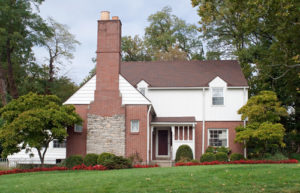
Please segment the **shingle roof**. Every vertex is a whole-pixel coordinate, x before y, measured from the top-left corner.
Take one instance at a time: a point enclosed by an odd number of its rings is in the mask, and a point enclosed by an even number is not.
[[[206,87],[211,80],[218,76],[222,79],[227,82],[228,86],[248,86],[247,82],[243,74],[239,63],[235,60],[217,60],[213,61],[169,61],[133,62],[121,62],[121,74],[134,86],[142,80],[144,80],[149,83],[151,87]]]
[[[195,118],[196,117],[156,117],[151,121],[154,122],[194,122],[196,121]]]

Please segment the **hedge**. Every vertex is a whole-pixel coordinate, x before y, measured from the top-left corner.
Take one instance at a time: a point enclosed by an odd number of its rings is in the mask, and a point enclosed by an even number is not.
[[[177,150],[176,154],[176,158],[175,161],[177,162],[181,160],[182,159],[189,161],[193,159],[193,153],[191,148],[189,147],[191,146],[185,145],[181,145]]]

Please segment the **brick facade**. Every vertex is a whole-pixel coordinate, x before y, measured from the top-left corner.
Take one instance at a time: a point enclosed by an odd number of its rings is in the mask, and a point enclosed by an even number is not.
[[[127,105],[126,108],[126,156],[128,157],[132,155],[133,154],[138,153],[140,157],[141,158],[142,158],[144,163],[147,159],[147,116],[148,106],[146,105]],[[139,132],[135,133],[131,133],[131,120],[139,120]]]

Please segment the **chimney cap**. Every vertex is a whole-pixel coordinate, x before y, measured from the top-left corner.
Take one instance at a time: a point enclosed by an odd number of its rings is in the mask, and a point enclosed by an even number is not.
[[[117,16],[112,16],[112,20],[119,20],[119,17]]]
[[[101,11],[101,15],[100,20],[110,20],[110,12],[108,11]]]

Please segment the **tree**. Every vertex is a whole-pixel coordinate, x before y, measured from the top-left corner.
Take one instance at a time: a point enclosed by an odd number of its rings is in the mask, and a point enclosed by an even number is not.
[[[254,1],[250,0],[240,1],[225,0],[221,1],[215,0],[192,0],[193,6],[198,7],[198,14],[200,17],[200,30],[209,42],[216,47],[224,48],[233,58],[237,57],[242,67],[244,74],[247,79],[250,86],[250,96],[258,94],[261,90],[271,90],[275,92],[286,108],[291,109],[289,116],[281,120],[285,127],[289,133],[296,131],[300,137],[300,116],[299,112],[300,104],[300,95],[299,91],[300,85],[300,64],[299,60],[300,46],[300,27],[299,23],[300,17],[300,5],[299,1],[259,0]],[[298,140],[299,150],[300,152],[300,144]]]
[[[147,51],[147,49],[145,46],[144,40],[142,39],[137,35],[136,34],[133,38],[130,36],[124,36],[123,35],[121,44],[122,50],[122,61],[150,61],[151,59],[151,57]]]
[[[145,28],[145,44],[147,47],[148,51],[153,58],[153,60],[160,60],[154,56],[159,55],[164,55],[165,53],[169,53],[166,55],[170,55],[171,51],[177,50],[175,53],[181,52],[186,54],[186,59],[204,59],[203,54],[203,47],[199,32],[197,30],[197,26],[190,24],[188,24],[183,20],[174,15],[171,15],[171,11],[172,11],[170,7],[165,7],[160,11],[148,17],[149,26]]]
[[[0,109],[0,117],[4,120],[4,124],[0,129],[0,141],[2,141],[2,146],[3,150],[2,155],[6,156],[10,154],[16,153],[23,149],[30,150],[34,147],[37,151],[42,165],[44,164],[44,159],[49,143],[55,139],[61,141],[67,136],[67,132],[66,128],[82,121],[78,114],[75,111],[75,107],[71,105],[61,105],[60,99],[54,95],[38,95],[30,92],[29,94],[22,96],[15,100],[13,100],[4,107]]]
[[[255,155],[262,156],[267,152],[279,149],[277,148],[286,146],[283,141],[285,133],[285,129],[283,125],[279,123],[281,117],[287,116],[287,112],[285,108],[281,106],[281,104],[278,100],[275,92],[269,91],[262,91],[257,95],[251,97],[246,104],[237,112],[242,115],[242,120],[248,119],[246,127],[240,126],[237,127],[236,130],[237,131],[235,141],[240,143],[244,143],[248,149],[253,149]]]
[[[46,94],[51,94],[52,90],[55,73],[56,70],[59,70],[58,65],[62,65],[63,63],[61,59],[63,59],[70,60],[74,58],[73,53],[75,49],[76,44],[80,44],[75,38],[75,36],[68,31],[68,27],[66,25],[60,24],[52,19],[53,18],[49,18],[48,21],[49,25],[53,31],[53,35],[45,38],[44,41],[44,45],[47,50],[49,54],[48,58],[46,58],[48,65],[47,66],[49,71],[48,74],[49,78],[48,79],[48,83],[46,87]]]
[[[2,0],[0,3],[0,14],[1,12],[0,22],[0,81],[2,85],[0,90],[2,97],[2,103],[6,103],[3,97],[9,94],[13,98],[17,98],[19,95],[17,85],[18,80],[16,78],[18,70],[29,62],[33,60],[32,46],[41,44],[43,38],[51,34],[49,29],[46,24],[40,16],[32,11],[32,7],[38,7],[44,0]]]

